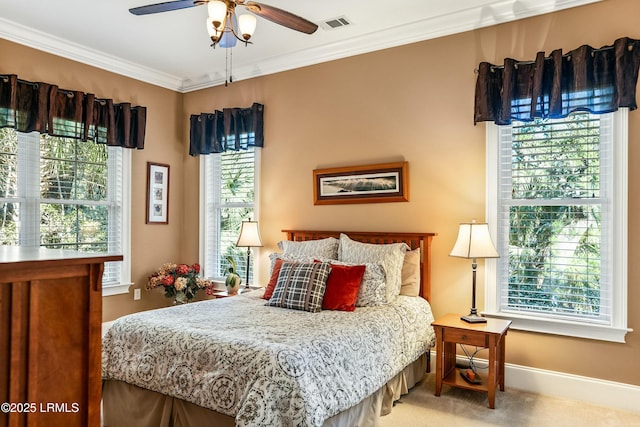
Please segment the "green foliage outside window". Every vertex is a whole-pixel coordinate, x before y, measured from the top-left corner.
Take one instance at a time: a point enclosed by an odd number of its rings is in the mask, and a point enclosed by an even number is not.
[[[252,150],[228,151],[222,154],[221,165],[222,163],[220,201],[221,205],[220,214],[220,221],[221,245],[218,260],[218,272],[225,272],[228,266],[227,257],[231,256],[237,264],[237,273],[245,280],[247,268],[246,261],[247,249],[235,247],[240,232],[242,221],[251,219],[253,215],[254,193],[254,153],[252,148]]]
[[[107,149],[105,145],[44,135],[39,137],[39,160],[18,161],[18,137],[14,129],[0,129],[0,245],[17,245],[20,241],[19,235],[21,222],[20,209],[25,209],[30,200],[35,200],[39,214],[40,245],[45,247],[86,251],[108,251],[108,216],[107,183],[108,176]],[[39,185],[39,194],[28,190],[19,191],[18,179],[25,179],[26,175],[38,173]],[[23,169],[19,174],[18,163]]]
[[[510,221],[509,240],[509,271],[508,306],[522,310],[576,314],[583,315],[597,314],[600,306],[600,232],[601,224],[600,185],[599,124],[598,118],[581,112],[562,120],[542,120],[513,126],[511,164],[512,186],[508,212]]]
[[[19,240],[17,226],[18,204],[4,201],[10,198],[15,198],[17,194],[17,152],[18,144],[16,131],[6,128],[0,128],[0,201],[0,237],[0,244],[5,245],[17,245]]]

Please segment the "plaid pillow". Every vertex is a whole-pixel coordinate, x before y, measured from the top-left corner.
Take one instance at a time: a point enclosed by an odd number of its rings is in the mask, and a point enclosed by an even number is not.
[[[326,283],[331,269],[330,264],[326,262],[309,263],[291,262],[285,261],[282,265],[278,279],[272,297],[265,305],[314,312],[320,312],[326,287]]]

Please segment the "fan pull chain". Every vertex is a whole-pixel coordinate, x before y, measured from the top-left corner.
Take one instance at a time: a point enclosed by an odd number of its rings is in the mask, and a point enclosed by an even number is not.
[[[232,48],[228,48],[225,52],[225,87],[229,86],[228,85],[229,73],[229,50]]]
[[[228,84],[233,82],[232,71],[233,53],[233,49],[234,48],[230,47],[226,50],[226,56],[225,54],[226,59],[225,70],[226,77],[225,82],[225,87],[228,87]]]

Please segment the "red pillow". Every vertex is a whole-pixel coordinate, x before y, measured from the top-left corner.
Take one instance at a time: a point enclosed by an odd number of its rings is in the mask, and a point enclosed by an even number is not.
[[[348,266],[331,264],[331,271],[327,281],[326,288],[322,304],[322,309],[327,310],[354,311],[357,298],[366,266],[364,265]]]
[[[266,287],[262,298],[269,300],[272,296],[274,290],[276,286],[279,275],[283,262],[282,258],[276,258],[270,279]]]

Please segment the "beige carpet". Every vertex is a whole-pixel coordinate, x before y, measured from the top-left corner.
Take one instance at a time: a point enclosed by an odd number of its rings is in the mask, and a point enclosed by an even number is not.
[[[497,392],[495,410],[489,409],[486,393],[444,386],[440,397],[434,396],[435,384],[435,373],[431,373],[398,402],[389,415],[382,417],[380,427],[435,427],[462,426],[468,427],[505,426],[513,427],[530,426],[594,427],[598,426],[625,427],[640,426],[640,413],[625,412],[575,401],[548,397],[507,388],[504,392]]]

